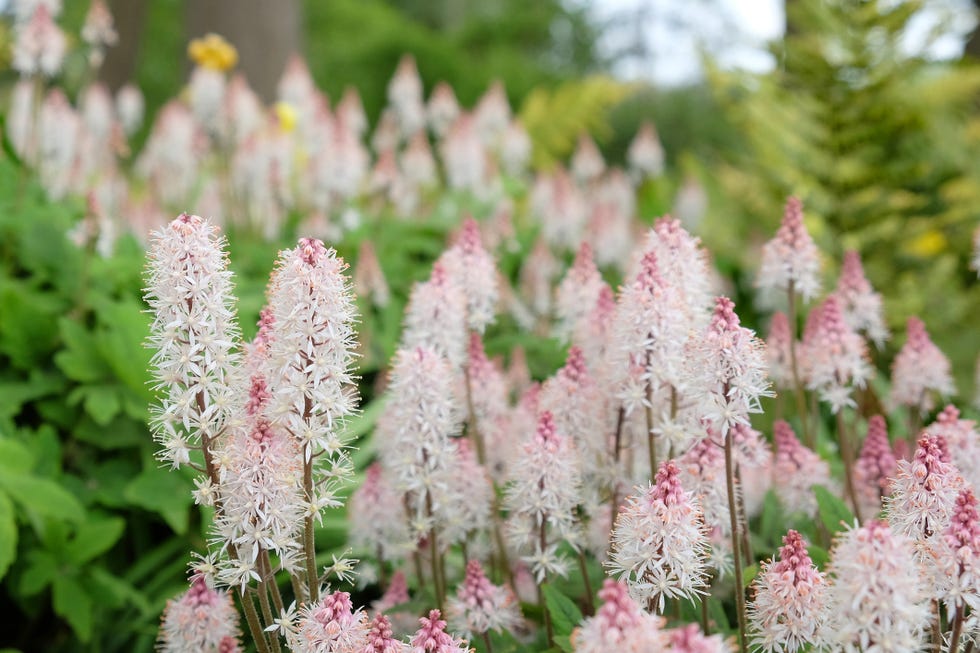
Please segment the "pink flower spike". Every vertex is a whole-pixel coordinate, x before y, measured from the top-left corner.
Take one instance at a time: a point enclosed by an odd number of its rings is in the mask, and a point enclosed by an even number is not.
[[[855,463],[854,472],[855,491],[861,504],[861,515],[875,515],[881,510],[882,500],[890,491],[890,479],[895,473],[898,463],[890,444],[885,419],[879,414],[870,418],[868,422],[868,431],[859,456]]]
[[[421,626],[411,640],[411,644],[413,648],[413,653],[471,653],[466,641],[456,638],[445,632],[446,622],[440,618],[440,610],[432,609],[426,617],[422,617],[418,620]]]
[[[763,291],[785,291],[791,287],[807,301],[812,300],[820,292],[820,265],[819,252],[804,224],[802,203],[797,197],[788,197],[782,222],[774,238],[763,247],[761,268],[756,284]]]
[[[65,35],[55,22],[48,6],[43,3],[38,3],[29,21],[16,27],[13,54],[12,67],[24,76],[42,75],[51,78],[60,71],[67,49],[67,43]],[[21,3],[27,5],[34,3]]]
[[[943,396],[955,395],[955,388],[951,374],[950,362],[938,347],[933,344],[922,321],[915,317],[909,317],[907,324],[907,341],[894,360],[892,367],[892,390],[889,402],[895,407],[906,406],[924,415],[931,410],[934,404],[933,393]]]
[[[886,500],[886,514],[893,529],[920,543],[928,543],[937,533],[941,533],[949,524],[956,497],[965,484],[956,467],[949,462],[949,455],[942,437],[924,432],[920,438],[912,461],[899,460],[896,473],[891,485],[892,493]]]
[[[791,351],[791,343],[794,336],[786,314],[778,310],[772,316],[769,329],[769,333],[766,343],[766,348],[769,365],[769,375],[777,386],[783,388],[788,388],[792,386],[793,382]]]
[[[625,583],[607,578],[598,594],[599,598],[604,602],[595,615],[585,620],[582,625],[574,630],[571,637],[573,649],[576,653],[609,653],[613,651],[635,652],[648,651],[662,651],[668,649],[669,640],[662,628],[665,622],[662,618],[645,612],[630,595]]]
[[[826,646],[833,650],[886,650],[898,653],[916,653],[925,647],[925,633],[931,614],[927,589],[922,571],[915,558],[913,543],[906,537],[892,530],[886,522],[872,520],[864,526],[852,528],[839,535],[831,553],[830,568],[830,583],[827,606]]]
[[[519,605],[515,596],[508,588],[493,585],[486,576],[478,560],[471,560],[467,563],[465,578],[455,597],[451,598],[448,608],[449,621],[457,631],[470,638],[492,631],[510,632],[518,625],[521,619]]]
[[[231,597],[227,592],[217,591],[209,587],[202,576],[196,575],[191,578],[190,588],[177,599],[169,600],[164,611],[159,636],[159,650],[163,653],[181,653],[185,651],[199,651],[206,652],[227,650],[220,647],[234,645],[230,650],[237,650],[239,630],[239,616]]]
[[[472,216],[467,216],[464,220],[456,241],[440,258],[450,278],[461,290],[466,299],[466,320],[468,328],[482,333],[488,324],[493,322],[500,293],[498,288],[496,265],[492,256],[484,247],[481,238],[479,225]]]
[[[670,639],[670,652],[675,653],[728,653],[730,648],[721,635],[704,636],[697,624],[689,624],[668,631]]]
[[[813,564],[801,535],[791,529],[783,539],[784,546],[779,550],[778,561],[771,560],[764,562],[753,584],[755,598],[749,606],[749,631],[753,646],[766,653],[794,653],[807,647],[820,648],[827,591],[826,578]]]
[[[360,610],[354,610],[349,593],[338,591],[321,597],[318,602],[305,605],[300,609],[295,630],[289,629],[285,631],[287,642],[295,653],[318,653],[322,651],[335,651],[339,653],[359,653],[365,650],[369,642],[368,637],[370,630],[366,613]]]
[[[803,445],[799,440],[790,425],[782,420],[777,420],[774,424],[775,461],[773,467],[773,481],[776,493],[788,513],[801,513],[811,517],[815,516],[818,508],[812,489],[812,485],[823,485],[832,491],[836,489],[830,475],[829,465],[814,452]]]
[[[865,275],[859,254],[854,250],[845,251],[841,273],[835,293],[840,300],[845,319],[852,328],[865,334],[880,349],[889,336],[884,320],[881,295],[873,290]]]
[[[611,572],[627,582],[632,597],[652,611],[663,612],[666,597],[692,599],[704,593],[707,577],[708,540],[700,508],[687,491],[682,488],[679,476],[680,470],[673,460],[663,462],[658,471],[655,484],[630,496],[617,517],[612,535],[613,549],[607,565]]]
[[[862,388],[873,373],[867,358],[867,347],[865,341],[845,322],[837,296],[831,295],[819,306],[812,310],[808,318],[800,351],[802,373],[808,388],[818,392],[822,400],[828,402],[834,414],[844,407],[854,406],[855,402],[851,396],[854,387]]]
[[[566,436],[558,432],[552,412],[544,411],[539,417],[534,435],[524,445],[523,454],[514,463],[509,484],[506,491],[505,504],[510,513],[508,535],[513,545],[522,550],[530,550],[532,555],[524,558],[530,565],[539,582],[552,573],[565,574],[565,560],[557,555],[557,541],[578,536],[578,525],[573,511],[581,501],[581,475],[574,443]],[[546,529],[546,536],[542,542],[541,528]]]
[[[690,394],[697,396],[701,421],[717,431],[723,439],[736,424],[748,425],[750,413],[762,412],[760,400],[764,396],[773,396],[767,376],[765,346],[752,331],[741,326],[732,301],[725,297],[717,297],[709,325],[689,346],[695,362],[689,365],[688,387],[696,389]]]
[[[370,630],[367,637],[368,641],[366,647],[357,653],[407,653],[408,645],[400,641],[394,637],[390,620],[385,615],[378,613],[370,623]]]
[[[559,323],[557,327],[558,335],[565,340],[577,330],[580,321],[586,317],[596,302],[600,291],[605,284],[595,263],[591,246],[584,240],[578,249],[573,263],[558,286],[555,298],[555,310]]]
[[[949,525],[943,533],[943,541],[936,549],[936,587],[939,599],[945,602],[950,616],[968,606],[975,611],[980,604],[980,516],[977,499],[972,488],[964,487],[957,496]]]

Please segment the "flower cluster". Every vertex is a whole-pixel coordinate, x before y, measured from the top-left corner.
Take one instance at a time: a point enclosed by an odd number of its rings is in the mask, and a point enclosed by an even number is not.
[[[663,611],[666,598],[686,598],[692,600],[703,593],[706,586],[708,541],[700,508],[680,482],[680,470],[673,461],[666,461],[659,469],[655,482],[647,490],[628,497],[627,504],[618,515],[612,534],[612,552],[607,567],[628,584],[631,596],[652,610]]]

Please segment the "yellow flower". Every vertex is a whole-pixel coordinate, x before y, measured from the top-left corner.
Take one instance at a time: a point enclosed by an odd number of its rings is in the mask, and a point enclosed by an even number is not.
[[[290,133],[295,129],[298,118],[297,112],[293,106],[286,102],[280,101],[275,104],[274,109],[275,115],[279,125],[283,132]]]
[[[199,66],[223,72],[233,68],[238,62],[238,53],[234,46],[219,35],[211,33],[201,38],[192,40],[188,47],[188,55]]]
[[[906,249],[914,255],[923,258],[929,258],[934,256],[945,250],[948,245],[948,241],[942,232],[937,229],[929,229],[918,236],[908,244]]]

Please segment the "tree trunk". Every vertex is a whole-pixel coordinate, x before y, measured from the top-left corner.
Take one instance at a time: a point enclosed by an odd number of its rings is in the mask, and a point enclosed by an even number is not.
[[[146,0],[110,0],[109,5],[118,35],[118,42],[106,50],[106,57],[99,72],[99,78],[114,92],[134,77],[140,44],[142,40],[146,11]]]
[[[211,32],[221,35],[237,48],[240,57],[239,68],[246,76],[253,89],[267,102],[275,98],[277,84],[289,56],[301,50],[301,6],[299,0],[188,0],[186,6],[186,22],[188,39],[196,38]]]
[[[964,56],[977,60],[980,60],[980,24],[978,24],[969,35],[965,44]],[[975,10],[980,11],[980,0],[973,0],[973,3]]]

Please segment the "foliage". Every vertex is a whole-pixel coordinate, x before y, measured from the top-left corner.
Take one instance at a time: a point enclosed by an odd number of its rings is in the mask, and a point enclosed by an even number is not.
[[[752,76],[711,72],[716,95],[745,139],[745,150],[718,170],[723,210],[714,216],[705,240],[751,269],[751,263],[732,248],[735,234],[746,225],[757,234],[770,233],[780,216],[780,205],[789,193],[802,197],[812,233],[836,259],[845,247],[860,250],[873,285],[888,289],[886,303],[893,330],[898,330],[910,314],[928,315],[937,326],[935,337],[960,363],[957,371],[961,381],[969,373],[967,352],[974,352],[980,342],[973,331],[961,328],[980,308],[980,294],[964,273],[978,202],[977,169],[974,156],[978,132],[965,118],[980,87],[980,68],[942,63],[908,52],[904,39],[921,8],[919,2],[801,1],[788,4],[795,31],[772,50],[783,63],[771,74]],[[731,220],[733,208],[742,218]]]
[[[567,158],[574,148],[580,134],[587,132],[603,137],[609,135],[610,129],[606,121],[607,113],[630,93],[630,86],[607,77],[590,77],[582,80],[567,82],[552,90],[537,88],[528,95],[520,109],[520,117],[534,144],[533,162],[536,168],[550,167],[558,160]]]

